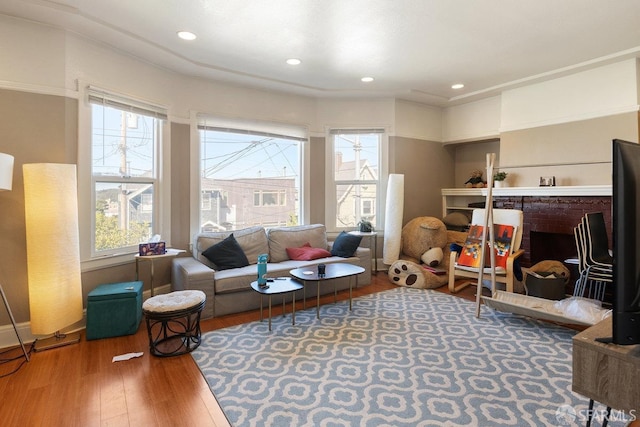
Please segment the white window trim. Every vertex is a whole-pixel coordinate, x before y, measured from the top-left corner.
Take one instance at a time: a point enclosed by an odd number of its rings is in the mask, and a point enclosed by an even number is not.
[[[78,81],[80,95],[78,103],[78,193],[79,225],[81,269],[85,272],[132,262],[137,252],[130,251],[116,254],[100,255],[93,254],[93,230],[95,222],[94,215],[95,211],[93,191],[91,144],[92,123],[91,118],[91,105],[89,101],[89,91],[100,91],[111,96],[115,100],[125,101],[135,107],[137,106],[151,111],[155,109],[165,117],[162,126],[162,134],[157,153],[157,187],[154,192],[154,197],[158,197],[158,205],[156,233],[160,234],[170,248],[171,222],[170,189],[171,158],[170,122],[167,118],[166,109],[136,98],[114,93],[91,86],[82,81]]]
[[[378,195],[374,208],[375,213],[379,219],[376,226],[376,230],[382,232],[385,220],[386,193],[389,173],[388,163],[389,155],[389,131],[387,127],[383,126],[365,126],[356,128],[352,128],[341,126],[327,126],[325,129],[325,156],[326,160],[325,165],[325,214],[327,230],[333,233],[337,233],[341,231],[348,231],[350,227],[338,227],[336,223],[337,212],[336,211],[336,204],[335,165],[333,139],[332,134],[338,131],[346,131],[350,133],[363,133],[374,130],[382,130],[379,154],[379,188]]]

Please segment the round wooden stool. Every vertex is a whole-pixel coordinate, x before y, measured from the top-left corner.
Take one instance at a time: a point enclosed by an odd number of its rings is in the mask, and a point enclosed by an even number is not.
[[[204,292],[196,290],[184,290],[156,296],[147,299],[141,307],[146,319],[151,354],[161,357],[175,356],[191,352],[201,344],[200,315],[207,299]]]

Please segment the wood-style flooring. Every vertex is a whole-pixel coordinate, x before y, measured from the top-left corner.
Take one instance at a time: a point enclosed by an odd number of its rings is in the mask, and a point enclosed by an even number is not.
[[[31,354],[31,360],[14,373],[0,379],[0,425],[5,426],[200,426],[228,426],[226,419],[190,354],[165,359],[149,355],[146,328],[143,320],[137,333],[133,335],[99,340],[85,341],[83,332],[81,343]],[[259,310],[200,321],[204,332],[260,319]],[[384,271],[372,276],[372,284],[354,290],[354,297],[394,288]],[[144,356],[121,362],[112,363],[113,356],[132,352],[144,352]],[[5,375],[20,365],[20,360],[1,364],[0,375]],[[15,348],[0,356],[1,360],[21,356],[20,348]],[[456,295],[472,299],[476,290],[473,286]],[[333,303],[333,294],[321,299],[321,304]],[[340,300],[348,299],[348,290],[337,294]],[[274,307],[274,316],[281,312],[281,307]],[[285,309],[290,313],[290,303]],[[446,292],[446,286],[439,289]]]

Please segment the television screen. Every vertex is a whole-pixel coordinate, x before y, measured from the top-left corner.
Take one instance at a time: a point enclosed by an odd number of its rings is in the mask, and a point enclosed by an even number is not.
[[[612,191],[613,248],[613,343],[622,345],[640,344],[640,193],[640,144],[614,139],[613,144],[613,186]]]

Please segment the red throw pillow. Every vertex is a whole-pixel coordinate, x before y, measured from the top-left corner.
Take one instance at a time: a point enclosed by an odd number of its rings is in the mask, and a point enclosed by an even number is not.
[[[309,243],[305,243],[302,247],[294,248],[286,248],[286,252],[291,260],[308,261],[328,257],[332,256],[330,252],[324,249],[311,247]]]

